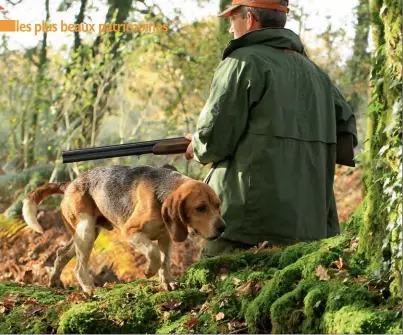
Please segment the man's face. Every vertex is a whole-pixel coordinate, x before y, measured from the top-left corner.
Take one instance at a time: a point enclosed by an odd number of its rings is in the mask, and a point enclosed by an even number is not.
[[[254,16],[250,11],[244,14],[238,9],[232,12],[230,17],[229,17],[231,25],[229,31],[229,33],[233,35],[235,39],[240,37],[246,33],[260,28],[259,24]]]

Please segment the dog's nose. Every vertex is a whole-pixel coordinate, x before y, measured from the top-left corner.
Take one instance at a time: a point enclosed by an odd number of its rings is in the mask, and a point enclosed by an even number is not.
[[[218,232],[221,234],[225,231],[226,227],[225,225],[220,225],[218,228]]]
[[[226,225],[223,219],[220,218],[217,222],[216,224],[216,228],[219,233],[221,234],[225,231],[226,227]]]

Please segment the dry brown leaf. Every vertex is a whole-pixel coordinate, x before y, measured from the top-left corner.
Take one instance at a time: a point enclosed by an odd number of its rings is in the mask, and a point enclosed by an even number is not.
[[[234,277],[232,280],[232,283],[237,286],[241,283],[241,280],[237,278]]]
[[[223,312],[219,312],[215,317],[216,321],[220,321],[220,320],[224,319],[225,315]]]
[[[350,250],[354,252],[357,251],[359,242],[358,240],[351,240],[350,243]]]
[[[88,300],[88,297],[84,294],[76,292],[72,292],[68,297],[68,301],[71,303],[73,303],[84,302]]]
[[[232,321],[227,324],[228,328],[228,330],[232,332],[243,328],[247,327],[247,323],[245,322],[241,322],[237,320],[233,320],[235,321]]]
[[[27,298],[29,299],[24,300],[23,305],[38,305],[40,304],[38,300],[37,302],[37,300],[32,298]]]
[[[108,282],[104,284],[103,287],[106,288],[111,288],[115,286],[116,284],[116,282],[109,282],[111,283]]]
[[[183,324],[183,326],[185,326],[189,328],[194,328],[199,322],[199,320],[198,319],[193,317],[193,318],[190,319]]]
[[[220,268],[217,272],[217,278],[221,280],[222,281],[224,281],[229,275],[229,270],[226,268]]]
[[[176,300],[169,300],[161,305],[161,309],[162,311],[179,310],[182,303]]]
[[[343,260],[339,255],[339,259],[333,262],[339,270],[341,270],[345,264],[344,264]]]
[[[267,241],[265,241],[260,244],[259,245],[255,252],[255,254],[256,254],[266,248],[269,248],[270,247],[270,243]]]
[[[44,307],[42,306],[34,305],[36,306],[32,306],[27,309],[26,314],[29,316],[35,315],[39,315],[44,311]]]
[[[316,276],[319,277],[320,280],[324,281],[328,281],[330,278],[325,267],[322,266],[324,265],[319,265],[316,270]]]

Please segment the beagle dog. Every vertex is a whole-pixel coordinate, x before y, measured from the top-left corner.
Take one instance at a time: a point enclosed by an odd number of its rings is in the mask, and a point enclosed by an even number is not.
[[[71,182],[61,183],[50,183],[35,189],[27,195],[23,202],[23,216],[28,226],[38,233],[44,232],[37,220],[37,208],[42,201],[52,194],[65,194],[61,203],[61,211],[63,220],[72,237],[68,244],[58,249],[53,271],[50,277],[49,286],[61,286],[60,277],[63,269],[75,255],[77,259],[75,274],[84,292],[91,294],[95,288],[89,276],[88,266],[90,255],[95,241],[101,229],[111,230],[118,227],[126,241],[147,258],[146,278],[153,277],[158,271],[161,283],[166,290],[175,289],[170,274],[170,254],[172,241],[182,242],[188,237],[188,229],[206,239],[211,240],[216,239],[222,234],[226,227],[220,212],[221,201],[210,186],[183,175],[169,167],[158,168],[149,166],[132,167],[119,165],[100,167],[87,171]]]

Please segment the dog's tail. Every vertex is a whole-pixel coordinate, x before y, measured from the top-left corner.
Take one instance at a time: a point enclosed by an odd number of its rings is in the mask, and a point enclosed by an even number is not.
[[[22,211],[24,220],[30,228],[39,233],[43,233],[43,229],[40,225],[37,219],[37,208],[40,203],[51,195],[56,194],[64,194],[65,191],[70,182],[66,182],[64,183],[49,183],[37,188],[29,193],[23,200],[23,207]]]

